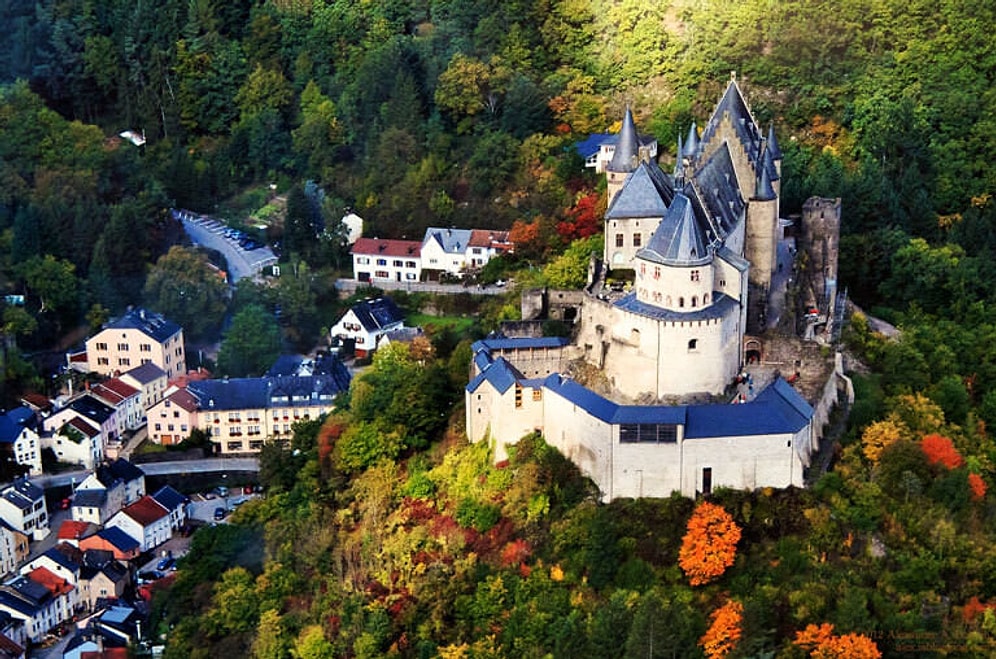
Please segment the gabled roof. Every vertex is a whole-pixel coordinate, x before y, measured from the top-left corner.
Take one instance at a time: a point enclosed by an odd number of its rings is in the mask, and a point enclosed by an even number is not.
[[[375,331],[397,323],[403,322],[405,316],[390,297],[382,297],[371,300],[365,300],[356,304],[350,309],[364,328],[368,331]]]
[[[731,77],[723,96],[718,103],[701,136],[701,143],[708,143],[715,134],[724,116],[728,114],[732,125],[751,162],[757,164],[760,153],[763,137],[735,78]]]
[[[188,384],[187,391],[196,398],[199,410],[234,410],[270,408],[274,398],[285,396],[295,397],[294,404],[325,404],[331,397],[348,389],[352,377],[340,360],[336,360],[327,366],[328,374],[305,376],[281,376],[257,378],[236,378],[224,380],[205,380]],[[286,405],[285,401],[276,404]]]
[[[92,425],[80,416],[76,415],[69,419],[65,425],[68,425],[77,430],[89,438],[93,438],[100,434],[100,430]]]
[[[500,393],[504,393],[523,376],[515,367],[502,357],[498,357],[484,368],[479,374],[468,383],[466,390],[471,393],[475,392],[482,383],[488,382]]]
[[[673,182],[660,168],[657,164],[642,161],[626,180],[623,186],[615,196],[606,212],[606,219],[616,219],[654,217],[663,217],[674,196]]]
[[[17,441],[24,429],[33,425],[34,419],[34,414],[29,408],[22,406],[4,414],[0,415],[0,443],[4,443],[11,444]]]
[[[51,598],[51,592],[43,585],[25,576],[21,576],[4,585],[10,588],[13,594],[23,601],[33,604],[40,604],[45,602]]]
[[[181,388],[174,391],[165,398],[173,405],[175,405],[188,412],[195,412],[198,408],[198,399],[185,388]]]
[[[179,325],[167,319],[163,315],[140,308],[136,308],[129,311],[121,317],[106,324],[103,331],[126,329],[137,329],[159,343],[163,343],[183,330]]]
[[[151,362],[148,362],[131,369],[123,374],[132,378],[143,385],[149,384],[161,378],[165,378],[168,374],[159,367]]]
[[[151,497],[168,511],[180,509],[187,501],[186,497],[168,485],[165,485],[154,493]]]
[[[591,135],[583,141],[575,143],[575,149],[582,158],[586,160],[594,156],[599,152],[602,145],[612,143],[618,138],[618,134],[606,133],[596,133]]]
[[[107,491],[104,489],[78,489],[73,497],[72,508],[100,508],[105,505],[107,498]]]
[[[118,378],[113,378],[96,385],[90,391],[104,400],[116,405],[117,404],[140,393],[138,389],[127,384]]]
[[[691,198],[696,206],[697,217],[708,225],[715,236],[709,240],[723,239],[731,233],[744,216],[746,205],[742,196],[728,145],[724,142],[695,173],[693,180],[688,182],[683,191],[685,195]]]
[[[117,549],[119,552],[126,553],[135,549],[141,546],[139,542],[117,527],[106,527],[100,531],[95,535]]]
[[[685,438],[690,439],[729,436],[744,436],[774,434],[791,434],[800,430],[808,424],[814,411],[791,386],[779,377],[749,403],[736,405],[704,405],[690,406],[688,410],[688,423],[685,430]]]
[[[117,483],[127,483],[139,480],[144,478],[145,474],[142,470],[124,458],[118,458],[115,461],[99,465],[94,471],[96,478],[105,488],[110,489]]]
[[[481,247],[490,248],[498,250],[509,249],[514,246],[510,240],[508,231],[500,231],[475,229],[471,231],[471,236],[468,245],[471,247]]]
[[[423,241],[423,245],[427,245],[434,241],[445,253],[452,254],[463,254],[471,240],[472,232],[468,229],[445,228],[429,227],[426,231]]]
[[[121,512],[140,524],[141,526],[146,527],[162,519],[168,515],[168,511],[151,497],[146,495],[130,505],[122,509]]]
[[[708,248],[708,242],[701,225],[695,214],[691,200],[683,194],[675,194],[674,199],[647,245],[636,253],[636,258],[670,266],[697,266],[709,263],[712,256]]]
[[[88,532],[95,529],[94,525],[88,522],[66,519],[60,526],[57,535],[57,540],[78,540],[89,534]]]
[[[44,586],[53,596],[57,597],[65,594],[75,589],[72,583],[43,567],[37,567],[28,574],[29,579]]]
[[[75,549],[76,548],[61,542],[60,544],[45,551],[40,557],[44,557],[71,572],[76,572],[79,568],[79,563],[72,557],[67,554],[71,553],[65,548]]]
[[[22,510],[27,510],[31,509],[36,501],[44,498],[44,490],[25,479],[17,479],[3,490],[2,497]]]
[[[359,238],[350,249],[350,254],[415,258],[419,257],[422,243],[418,241],[394,240],[367,238]]]

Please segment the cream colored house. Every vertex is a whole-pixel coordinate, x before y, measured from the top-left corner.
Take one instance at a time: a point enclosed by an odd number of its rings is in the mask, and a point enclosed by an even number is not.
[[[126,372],[137,366],[149,363],[156,365],[164,371],[169,379],[186,373],[185,351],[182,327],[159,314],[142,309],[132,309],[123,316],[110,322],[97,334],[86,341],[86,351],[89,370],[106,375],[115,375]]]
[[[120,376],[121,381],[134,387],[141,391],[141,399],[143,407],[147,410],[162,399],[168,386],[167,372],[150,362],[131,369]]]

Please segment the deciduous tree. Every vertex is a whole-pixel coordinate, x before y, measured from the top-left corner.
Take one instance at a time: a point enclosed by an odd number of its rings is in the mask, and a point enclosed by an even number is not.
[[[704,500],[697,506],[689,520],[679,553],[679,564],[693,586],[707,584],[718,578],[733,564],[736,554],[736,548],[741,536],[741,530],[727,511],[722,507]]]
[[[736,646],[742,634],[743,605],[734,600],[729,600],[710,615],[710,626],[704,635],[700,638],[699,643],[706,655],[710,659],[721,659],[729,655]]]
[[[949,438],[935,434],[931,434],[924,437],[921,441],[921,447],[929,463],[933,465],[939,465],[949,470],[958,468],[964,464],[964,460]]]
[[[862,434],[862,440],[863,453],[868,460],[875,464],[879,462],[883,450],[903,437],[907,430],[899,423],[889,419],[875,422],[866,427]]]

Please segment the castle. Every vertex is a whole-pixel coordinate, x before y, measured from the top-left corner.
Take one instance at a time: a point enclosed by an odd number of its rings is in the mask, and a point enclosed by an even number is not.
[[[656,162],[656,143],[639,134],[628,108],[620,131],[602,151],[598,166],[606,173],[609,202],[605,217],[603,262],[594,263],[576,322],[574,340],[523,338],[491,339],[475,343],[471,382],[466,387],[467,431],[471,441],[491,440],[498,461],[522,435],[537,430],[592,478],[606,500],[634,496],[669,496],[674,490],[690,496],[721,486],[740,488],[799,486],[818,443],[816,411],[789,383],[779,379],[737,404],[660,404],[664,401],[714,398],[728,391],[747,362],[755,334],[764,329],[772,281],[781,266],[779,204],[782,155],[772,125],[765,135],[759,127],[734,76],[701,133],[693,123],[684,142],[679,139],[674,173],[665,173]],[[619,400],[650,401],[650,405],[621,404],[604,398],[561,374],[580,359],[600,371]],[[612,283],[627,276],[632,282],[623,286]]]

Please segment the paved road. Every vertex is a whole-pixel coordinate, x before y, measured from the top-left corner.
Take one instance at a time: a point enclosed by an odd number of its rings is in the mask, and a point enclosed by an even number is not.
[[[397,282],[378,280],[371,282],[360,282],[354,279],[338,279],[335,285],[338,290],[350,293],[361,287],[372,286],[384,290],[403,290],[413,292],[427,292],[454,295],[464,293],[476,295],[501,295],[507,292],[508,288],[491,285],[481,287],[475,286],[464,286],[460,284],[441,284],[433,282]]]
[[[174,217],[182,221],[184,227],[193,242],[216,250],[223,254],[227,260],[229,281],[234,286],[239,279],[256,276],[263,267],[277,263],[277,258],[267,245],[252,251],[243,250],[237,242],[224,236],[222,232],[226,227],[223,223],[207,216],[176,208],[173,212]]]
[[[245,471],[258,472],[260,463],[256,457],[246,458],[210,458],[193,461],[174,461],[154,463],[135,463],[148,475],[153,476],[173,474],[180,474]],[[50,475],[44,475],[30,478],[32,482],[41,487],[46,488],[69,485],[73,483],[81,483],[90,473],[87,469]]]

